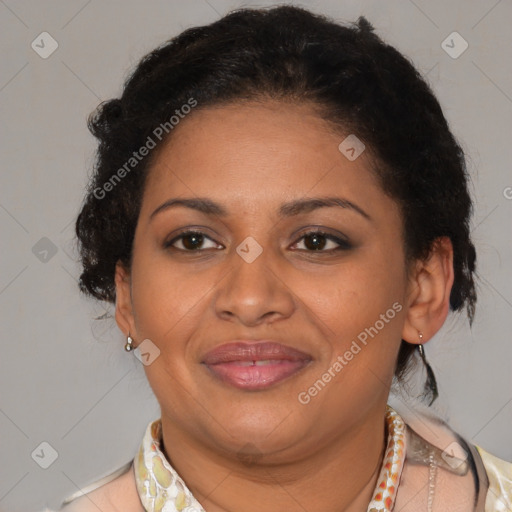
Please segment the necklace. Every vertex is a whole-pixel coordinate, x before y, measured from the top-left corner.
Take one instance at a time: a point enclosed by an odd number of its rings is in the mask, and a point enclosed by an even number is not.
[[[427,511],[432,512],[433,508],[434,493],[437,473],[437,467],[434,454],[432,451],[429,455],[429,488],[427,506]]]

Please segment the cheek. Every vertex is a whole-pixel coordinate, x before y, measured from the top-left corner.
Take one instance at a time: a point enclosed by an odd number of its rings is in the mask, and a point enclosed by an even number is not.
[[[405,310],[404,299],[406,284],[402,255],[399,250],[378,251],[375,247],[370,251],[361,255],[346,265],[339,267],[322,289],[316,287],[314,293],[317,303],[317,312],[324,324],[328,324],[332,355],[323,370],[330,370],[340,377],[335,379],[337,383],[350,389],[360,390],[381,387],[383,383],[387,383],[392,376],[400,343]],[[331,388],[335,393],[336,385]],[[336,360],[338,365],[333,369]],[[340,363],[339,356],[343,357]]]
[[[206,292],[211,286],[199,273],[186,270],[184,265],[176,264],[162,252],[155,253],[153,249],[139,251],[135,250],[132,271],[132,293],[134,313],[137,330],[139,337],[149,338],[160,346],[170,346],[177,347],[180,339],[186,339],[191,331],[197,324],[202,301],[206,300]]]
[[[329,383],[310,404],[327,422],[332,421],[336,425],[338,411],[368,410],[382,399],[389,391],[399,349],[405,308],[403,302],[405,284],[402,270],[398,264],[395,270],[390,259],[380,262],[362,259],[333,275],[331,280],[325,280],[323,288],[315,287],[312,298],[316,307],[315,314],[322,319],[318,326],[328,325],[324,332],[329,338],[329,352],[315,377],[303,391],[310,389],[316,393],[316,378]]]
[[[403,307],[403,299],[406,286],[406,281],[401,253],[397,250],[380,250],[374,246],[334,266],[319,279],[318,276],[302,279],[302,285],[295,285],[295,289],[326,325],[333,334],[342,333],[346,336],[355,336],[362,330],[372,325],[397,302]],[[395,318],[398,306],[387,315]]]

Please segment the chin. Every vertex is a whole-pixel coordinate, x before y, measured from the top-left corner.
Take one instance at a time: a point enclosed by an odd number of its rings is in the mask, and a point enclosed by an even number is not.
[[[301,426],[291,419],[298,416],[292,414],[290,407],[278,404],[270,407],[268,403],[262,406],[251,406],[247,404],[243,407],[234,411],[235,407],[231,407],[225,411],[224,420],[220,421],[220,410],[216,417],[218,422],[210,423],[210,433],[213,437],[218,439],[218,443],[230,452],[246,453],[248,457],[252,453],[256,456],[277,454],[295,444],[298,439],[303,436]],[[211,431],[211,427],[215,428],[215,433]]]

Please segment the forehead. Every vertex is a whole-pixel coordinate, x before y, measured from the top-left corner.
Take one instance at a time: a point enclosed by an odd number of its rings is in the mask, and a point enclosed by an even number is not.
[[[257,209],[262,203],[281,202],[285,198],[314,195],[330,195],[334,192],[365,198],[364,203],[383,199],[384,195],[373,172],[366,150],[352,162],[340,151],[339,145],[351,134],[338,130],[321,118],[312,104],[296,104],[270,101],[243,103],[204,108],[196,107],[195,111],[183,119],[160,149],[149,172],[145,194],[145,202],[164,201],[169,195],[208,196],[243,203],[247,209],[252,204]]]
[[[254,101],[202,108],[198,107],[189,115],[183,119],[160,150],[158,161],[171,159],[175,164],[184,156],[190,162],[207,156],[214,158],[216,163],[225,160],[231,162],[244,159],[245,168],[252,164],[263,166],[267,160],[273,164],[279,159],[290,159],[303,153],[317,152],[316,157],[320,163],[328,157],[325,150],[342,136],[334,133],[330,125],[319,116],[312,105],[273,101],[256,102]],[[257,161],[250,161],[247,156],[257,156]]]

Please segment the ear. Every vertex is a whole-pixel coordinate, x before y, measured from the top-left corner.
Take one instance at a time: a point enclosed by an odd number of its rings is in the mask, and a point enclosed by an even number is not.
[[[130,273],[120,260],[116,263],[115,274],[116,300],[115,309],[115,318],[118,326],[126,337],[129,333],[133,338],[136,335],[134,318],[132,306],[131,293],[131,284]]]
[[[448,316],[450,305],[450,294],[454,280],[453,261],[453,247],[451,241],[448,237],[440,237],[434,242],[431,253],[425,261],[418,260],[410,274],[408,286],[408,294],[406,318],[401,338],[410,343],[416,344],[420,343],[419,331],[423,334],[421,342],[425,342],[432,338],[441,327]]]

